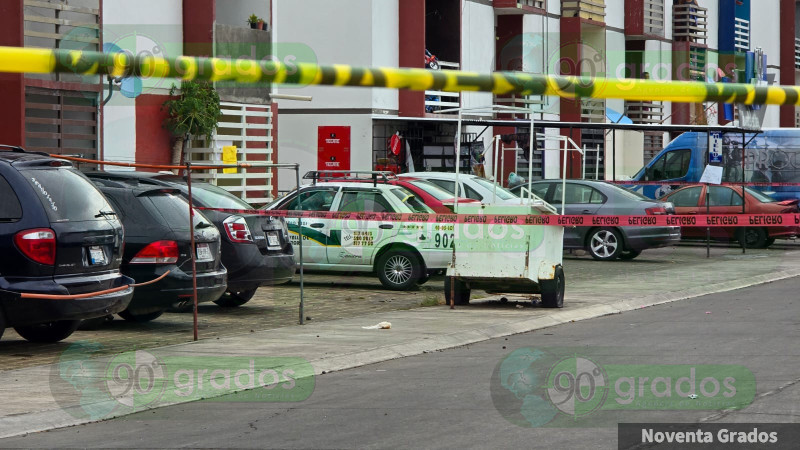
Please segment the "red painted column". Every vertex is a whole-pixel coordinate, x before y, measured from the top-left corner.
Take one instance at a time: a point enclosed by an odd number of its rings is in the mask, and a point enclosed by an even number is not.
[[[404,0],[399,3],[399,67],[422,68],[424,64],[425,48],[425,0]],[[398,94],[399,110],[399,116],[410,117],[423,117],[425,113],[425,97],[423,92],[400,90]]]
[[[215,7],[216,3],[215,0],[185,0],[183,3],[183,21],[184,55],[201,56],[213,56],[213,30],[216,13]]]
[[[795,21],[796,11],[795,0],[781,0],[780,5],[780,33],[781,37],[780,44],[780,85],[796,85],[795,52],[795,46],[796,28]],[[780,127],[795,127],[795,106],[791,105],[780,106]]]
[[[15,145],[25,145],[25,97],[24,74],[14,74],[0,73],[0,97],[4,101],[0,113],[0,144]],[[19,47],[24,46],[23,0],[3,0],[0,4],[0,45]]]
[[[562,75],[580,75],[579,62],[581,58],[581,19],[561,17],[561,53],[557,71]],[[581,102],[577,100],[561,98],[560,103],[560,112],[561,120],[567,122],[581,122]],[[566,170],[568,178],[580,178],[582,164],[581,155],[574,151],[569,151],[567,157],[567,166]],[[561,129],[561,136],[570,136],[577,145],[581,147],[581,134],[580,129]],[[559,175],[562,171],[563,155],[559,155]]]

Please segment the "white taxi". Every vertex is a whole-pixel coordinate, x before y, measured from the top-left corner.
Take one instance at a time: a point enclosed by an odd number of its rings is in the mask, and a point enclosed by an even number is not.
[[[406,290],[425,282],[431,272],[446,269],[452,258],[455,223],[438,223],[446,217],[438,215],[404,187],[380,181],[376,178],[372,181],[324,181],[304,186],[263,208],[270,210],[302,211],[302,217],[286,217],[292,243],[297,246],[300,228],[302,226],[304,267],[313,270],[349,272],[375,272],[384,286],[394,290]],[[397,214],[412,213],[411,220],[402,221],[382,220],[386,214]],[[325,218],[326,212],[336,212],[336,218]],[[313,171],[304,177],[314,179]],[[295,260],[299,261],[299,252],[295,250]]]

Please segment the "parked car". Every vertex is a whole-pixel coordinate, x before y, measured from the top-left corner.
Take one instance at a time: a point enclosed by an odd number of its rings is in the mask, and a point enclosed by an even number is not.
[[[6,327],[12,327],[25,339],[35,342],[55,342],[65,339],[75,331],[83,319],[90,319],[125,310],[131,300],[134,289],[130,287],[121,291],[79,299],[19,299],[19,293],[59,295],[89,294],[133,284],[134,280],[120,273],[124,234],[122,224],[103,195],[68,162],[52,158],[45,154],[28,152],[19,147],[1,146],[0,151],[0,268],[0,337]]]
[[[705,185],[683,187],[663,197],[663,199],[674,204],[676,213],[682,215],[710,214],[739,214],[743,212],[741,188],[732,188],[728,186],[710,186],[708,193]],[[800,227],[792,225],[785,226],[741,227],[710,227],[711,238],[716,240],[731,241],[739,241],[740,245],[750,248],[766,248],[773,244],[776,238],[790,238],[800,235]],[[795,214],[799,212],[797,199],[779,201],[757,190],[747,187],[745,189],[744,211],[749,214]],[[682,238],[687,239],[706,239],[706,227],[682,227]],[[709,203],[706,209],[706,196],[707,192]]]
[[[195,211],[193,228],[189,227],[189,206],[177,189],[155,186],[134,186],[117,180],[93,179],[92,181],[108,199],[123,222],[127,232],[121,270],[139,283],[157,278],[168,270],[169,274],[159,282],[137,288],[130,306],[118,314],[128,321],[145,322],[159,318],[167,309],[192,303],[193,287],[191,252],[195,252],[196,259],[197,303],[216,301],[226,290],[227,269],[221,264],[220,234],[213,224],[199,211]],[[192,249],[190,232],[194,232],[195,248]]]
[[[429,181],[420,179],[408,178],[400,178],[391,183],[404,187],[412,192],[417,196],[429,207],[437,213],[453,214],[455,199],[452,193]],[[481,201],[464,197],[459,197],[458,203],[479,203]]]
[[[465,197],[479,201],[486,204],[490,204],[495,198],[495,203],[521,204],[518,196],[501,186],[489,180],[475,175],[467,174],[459,174],[459,196]],[[435,172],[415,172],[413,173],[399,174],[398,177],[402,178],[411,178],[425,180],[437,185],[453,195],[455,194],[455,173]]]
[[[564,234],[564,249],[586,249],[595,260],[612,260],[618,258],[629,260],[635,258],[645,249],[662,247],[675,244],[680,241],[681,235],[680,227],[674,226],[657,227],[651,226],[595,226],[591,227],[566,227]],[[674,214],[674,208],[671,203],[650,199],[624,188],[606,182],[585,180],[566,180],[564,213],[568,215],[651,215]],[[562,180],[550,180],[533,182],[531,189],[533,194],[543,199],[558,210],[562,212]]]
[[[455,230],[453,224],[414,222],[386,222],[368,219],[287,218],[292,240],[298,242],[300,228],[302,224],[304,265],[307,269],[346,272],[376,272],[383,286],[395,290],[406,290],[425,282],[431,273],[446,268],[451,258]],[[315,179],[313,184],[303,186],[263,208],[270,210],[395,213],[435,213],[408,189],[385,181],[335,181],[317,182],[317,172],[311,172],[304,177]]]
[[[295,271],[295,263],[285,219],[253,214],[238,214],[216,211],[204,211],[204,213],[221,232],[222,262],[228,271],[228,289],[215,303],[224,307],[238,307],[251,300],[259,286],[273,285],[287,282],[291,280]],[[178,189],[184,198],[188,197],[188,188],[185,178],[176,175],[141,172],[91,172],[87,174],[93,180],[102,179],[115,180],[138,186],[164,187]],[[253,206],[237,197],[224,189],[205,182],[192,181],[193,202],[197,207],[245,210],[255,210]]]

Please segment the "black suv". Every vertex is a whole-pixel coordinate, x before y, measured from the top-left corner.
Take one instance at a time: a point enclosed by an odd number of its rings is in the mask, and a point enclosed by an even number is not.
[[[216,225],[222,236],[222,261],[228,271],[228,289],[224,296],[215,302],[220,306],[233,307],[243,305],[251,299],[259,286],[278,284],[290,281],[295,271],[292,245],[289,240],[288,231],[284,219],[254,214],[235,214],[217,211],[204,211],[205,215]],[[123,182],[129,185],[141,188],[153,188],[160,187],[178,189],[185,198],[188,193],[188,187],[184,178],[169,174],[115,171],[117,172],[89,172],[85,174],[93,181],[105,180]],[[192,181],[193,201],[196,207],[247,210],[255,209],[251,205],[223,189],[205,182]]]
[[[123,228],[112,207],[95,187],[68,162],[52,158],[43,153],[27,152],[20,147],[0,146],[0,271],[0,337],[5,327],[13,327],[25,339],[35,342],[57,342],[73,334],[82,319],[89,319],[119,312],[127,307],[133,295],[133,288],[77,299],[49,299],[21,298],[21,294],[70,295],[98,292],[133,284],[133,280],[120,273],[123,245]]]
[[[94,183],[113,205],[126,229],[125,249],[121,268],[122,272],[140,283],[155,279],[169,270],[169,274],[158,282],[137,288],[129,307],[118,314],[125,319],[136,322],[146,322],[158,318],[166,309],[179,308],[192,302],[193,290],[191,252],[192,252],[189,222],[189,206],[177,189],[151,186],[132,186],[121,181],[94,179]],[[220,247],[220,232],[200,211],[195,211],[192,229],[195,241],[197,293],[198,303],[214,301],[220,298],[226,290],[227,269],[221,264]]]

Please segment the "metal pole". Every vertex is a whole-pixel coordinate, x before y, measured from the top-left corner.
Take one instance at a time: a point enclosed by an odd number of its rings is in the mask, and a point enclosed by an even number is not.
[[[535,121],[534,114],[532,113],[530,114],[531,120],[530,127],[529,144],[528,167],[528,194],[530,198],[532,186],[532,171],[533,157],[534,147],[536,142],[535,137]]]
[[[563,156],[562,179],[562,200],[561,204],[562,206],[561,215],[565,215],[565,190],[566,170],[568,147],[568,142],[566,139],[564,142]]]
[[[303,252],[303,241],[302,222],[300,218],[298,218],[298,233],[299,261],[300,283],[300,292],[299,315],[299,323],[304,325],[304,275]],[[297,192],[299,196],[300,187],[299,164],[295,164]]]
[[[197,288],[196,257],[196,248],[194,234],[194,216],[191,179],[191,162],[186,162],[188,195],[189,213],[189,227],[191,250],[190,248],[192,273],[193,299],[193,340],[198,341],[198,311]]]
[[[709,201],[710,195],[710,185],[706,182],[706,197],[705,195],[706,211],[707,215],[710,215],[710,205]],[[711,227],[707,226],[707,258],[710,258],[710,228]]]
[[[458,117],[458,121],[456,135],[455,151],[456,155],[455,160],[455,176],[454,207],[454,211],[457,215],[458,211],[459,183],[460,161],[461,136],[462,120],[462,112],[459,108]]]
[[[742,160],[741,164],[742,170],[742,213],[746,215],[746,208],[745,185],[745,163],[746,153],[745,149],[746,145],[745,139],[746,139],[745,133],[746,132],[742,131]],[[746,226],[743,230],[742,249],[742,253],[745,254],[746,252]]]
[[[500,146],[500,137],[501,136],[497,135],[493,137],[494,144],[494,148],[493,179],[493,195],[492,204],[496,203],[497,174],[498,155]]]
[[[612,180],[616,182],[616,129],[612,130],[612,159],[613,157],[612,166]]]

